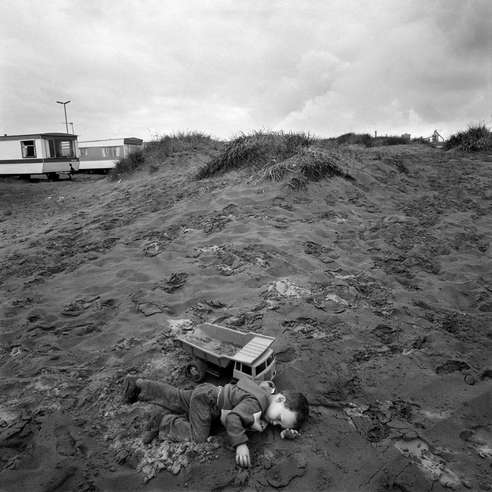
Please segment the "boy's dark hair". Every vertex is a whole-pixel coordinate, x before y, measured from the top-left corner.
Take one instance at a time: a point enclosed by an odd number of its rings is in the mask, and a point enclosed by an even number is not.
[[[290,391],[282,391],[282,394],[286,397],[285,403],[285,407],[297,414],[296,421],[294,427],[295,430],[299,430],[302,425],[307,419],[309,415],[309,407],[308,402],[305,396],[301,393]]]

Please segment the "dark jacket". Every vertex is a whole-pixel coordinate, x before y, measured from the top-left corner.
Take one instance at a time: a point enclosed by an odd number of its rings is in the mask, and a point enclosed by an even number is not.
[[[236,384],[228,384],[223,387],[218,398],[218,407],[222,412],[223,418],[221,419],[224,424],[232,445],[235,447],[248,441],[246,430],[254,423],[254,414],[259,412],[264,413],[270,404],[269,393],[261,388],[254,381],[244,378],[239,380]]]

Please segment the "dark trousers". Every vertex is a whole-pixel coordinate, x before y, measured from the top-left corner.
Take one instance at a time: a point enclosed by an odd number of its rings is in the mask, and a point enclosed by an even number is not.
[[[167,409],[170,413],[163,413],[159,429],[160,436],[177,441],[189,440],[197,442],[204,442],[210,434],[211,421],[221,415],[216,404],[220,388],[209,383],[201,384],[192,390],[183,390],[176,388],[171,385],[143,379],[139,385],[140,393],[137,399],[155,404]]]

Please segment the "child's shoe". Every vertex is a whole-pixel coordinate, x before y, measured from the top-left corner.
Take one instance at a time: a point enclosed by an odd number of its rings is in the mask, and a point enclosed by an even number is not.
[[[136,382],[138,378],[134,376],[127,375],[124,380],[123,385],[123,403],[133,403],[137,401],[140,390],[137,385]]]
[[[148,444],[154,440],[158,436],[159,432],[160,424],[162,419],[163,413],[157,413],[151,417],[149,421],[146,426],[146,430],[142,437],[142,441],[144,445]]]

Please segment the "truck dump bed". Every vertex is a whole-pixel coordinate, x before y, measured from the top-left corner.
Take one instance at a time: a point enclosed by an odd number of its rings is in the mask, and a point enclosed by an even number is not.
[[[177,337],[185,346],[188,346],[192,354],[203,357],[212,362],[222,367],[226,367],[231,360],[235,360],[247,363],[251,363],[263,354],[268,347],[273,343],[274,339],[263,335],[258,335],[254,333],[246,333],[209,323],[204,323],[196,327],[191,331],[183,334]]]

